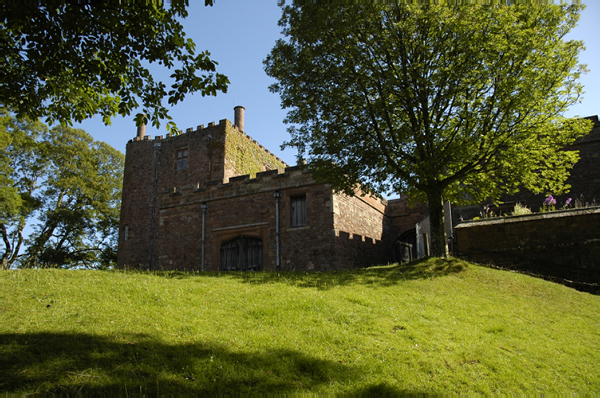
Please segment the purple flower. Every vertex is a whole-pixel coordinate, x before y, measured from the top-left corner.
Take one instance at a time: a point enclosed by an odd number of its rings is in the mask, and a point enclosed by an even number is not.
[[[556,204],[556,200],[554,199],[552,195],[550,195],[545,199],[544,204],[544,205],[549,206],[554,205]]]
[[[567,206],[571,203],[572,199],[573,198],[568,198],[565,202],[565,206]]]

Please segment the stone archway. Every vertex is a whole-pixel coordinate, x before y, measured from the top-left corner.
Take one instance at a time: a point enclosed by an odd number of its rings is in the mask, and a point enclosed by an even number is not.
[[[400,236],[396,241],[394,245],[394,249],[395,259],[398,263],[405,263],[411,261],[415,259],[417,254],[416,247],[417,240],[416,233],[416,229],[411,229]]]

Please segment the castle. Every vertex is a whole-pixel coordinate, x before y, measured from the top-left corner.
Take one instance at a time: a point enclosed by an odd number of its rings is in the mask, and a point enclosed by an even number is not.
[[[145,126],[138,128],[138,136],[127,143],[118,250],[118,267],[161,270],[334,270],[408,260],[428,254],[428,222],[426,205],[410,208],[405,197],[388,201],[358,194],[352,197],[334,192],[328,184],[316,182],[309,171],[300,164],[291,168],[244,132],[244,107],[235,107],[234,124],[226,120],[187,130],[176,136],[157,136],[153,139],[145,134]],[[583,194],[589,199],[600,198],[600,123],[595,115],[593,131],[574,145],[581,157],[568,181],[576,195]],[[478,215],[483,205],[452,209],[452,225]],[[503,199],[508,202],[526,199],[531,208],[543,201],[544,195],[533,195],[525,192],[516,197]],[[452,226],[449,221],[446,226],[447,236],[451,235]]]
[[[315,182],[310,173],[301,164],[291,168],[244,132],[244,108],[238,105],[235,109],[234,124],[226,120],[187,130],[182,135],[149,138],[142,127],[138,129],[138,136],[127,144],[118,252],[118,266],[154,270],[332,270],[398,261],[398,249],[393,243],[404,233],[414,234],[414,224],[424,217],[421,206],[411,209],[404,200],[387,201],[368,196],[348,196],[334,192],[327,184]]]

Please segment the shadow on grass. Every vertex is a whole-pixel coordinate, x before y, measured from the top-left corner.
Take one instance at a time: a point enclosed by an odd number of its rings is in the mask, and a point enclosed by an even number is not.
[[[32,333],[28,334],[0,334],[1,356],[0,390],[6,393],[99,394],[146,394],[183,393],[206,394],[265,393],[290,393],[298,391],[321,391],[335,384],[347,392],[341,385],[350,385],[361,377],[361,369],[333,360],[324,360],[290,350],[264,349],[259,352],[245,352],[233,351],[219,344],[209,343],[166,344],[147,335],[139,335],[113,338],[75,333]],[[367,388],[364,392],[384,390],[388,393],[402,393],[380,385]]]
[[[358,285],[391,286],[408,280],[429,279],[445,276],[462,272],[467,268],[468,264],[460,259],[454,258],[443,259],[439,258],[428,258],[413,261],[409,263],[339,271],[323,271],[307,272],[303,271],[227,272],[211,272],[205,273],[174,271],[157,272],[152,274],[160,277],[181,279],[199,276],[207,276],[225,278],[232,278],[247,283],[259,284],[266,283],[284,283],[299,287],[315,288],[325,290],[342,285]]]

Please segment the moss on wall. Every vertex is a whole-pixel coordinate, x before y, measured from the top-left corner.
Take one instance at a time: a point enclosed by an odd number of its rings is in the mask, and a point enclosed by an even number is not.
[[[235,175],[244,175],[249,174],[253,179],[257,172],[265,170],[282,169],[286,167],[285,163],[279,160],[273,155],[267,152],[257,144],[245,136],[245,134],[240,132],[234,128],[226,128],[225,155],[225,166],[233,171]]]

